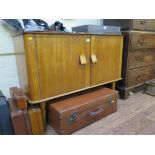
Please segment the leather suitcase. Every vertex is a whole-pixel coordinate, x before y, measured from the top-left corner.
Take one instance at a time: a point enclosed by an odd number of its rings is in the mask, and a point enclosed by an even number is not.
[[[104,19],[104,25],[115,26],[120,26],[122,30],[146,30],[155,31],[155,19]]]
[[[62,134],[69,134],[81,128],[98,120],[116,111],[117,109],[117,93],[115,90],[107,89],[109,88],[105,88],[99,90],[75,97],[61,101],[49,105],[48,114],[48,120],[51,126],[55,129],[57,133]]]
[[[43,135],[44,133],[44,127],[43,120],[40,108],[39,108],[35,106],[31,106],[33,107],[29,107],[28,111],[31,124],[32,130],[33,135]]]
[[[11,116],[12,121],[14,129],[15,134],[18,135],[32,135],[31,125],[30,122],[27,110],[21,110],[17,108],[15,103],[13,99],[9,99],[9,104]]]
[[[5,135],[13,135],[14,133],[11,119],[9,109],[8,103],[5,97],[5,95],[4,97],[1,91],[0,92],[0,134]]]
[[[11,87],[10,90],[10,94],[11,96],[14,100],[16,104],[17,108],[23,110],[23,109],[27,109],[27,102],[26,97],[23,90],[20,88],[15,87]]]

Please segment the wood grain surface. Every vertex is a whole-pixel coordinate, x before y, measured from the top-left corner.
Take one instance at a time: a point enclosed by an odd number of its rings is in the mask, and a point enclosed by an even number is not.
[[[35,35],[36,44],[36,48],[38,61],[38,68],[40,84],[41,98],[46,98],[50,96],[54,96],[62,94],[89,86],[90,84],[90,63],[89,59],[90,51],[90,42],[86,42],[87,39],[91,39],[86,35],[81,36],[79,35],[73,36],[65,35]],[[84,55],[86,59],[86,64],[81,66],[80,62],[80,55]]]
[[[95,55],[97,59],[97,61],[96,63],[92,63],[91,61],[91,85],[95,85],[109,81],[115,80],[116,79],[120,79],[121,77],[122,56],[122,54],[123,38],[119,36],[98,36],[93,35],[92,37],[91,35],[91,55]]]

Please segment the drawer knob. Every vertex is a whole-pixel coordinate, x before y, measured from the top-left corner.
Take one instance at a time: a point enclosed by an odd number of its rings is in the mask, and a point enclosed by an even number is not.
[[[138,42],[140,43],[139,44],[142,46],[143,46],[145,42],[142,40]]]
[[[142,80],[143,75],[142,77],[142,75],[138,75],[136,78],[138,82],[139,81]]]
[[[144,25],[146,22],[147,21],[144,20],[140,21],[140,24]]]
[[[143,60],[142,56],[137,56],[136,59],[138,61],[142,61]]]

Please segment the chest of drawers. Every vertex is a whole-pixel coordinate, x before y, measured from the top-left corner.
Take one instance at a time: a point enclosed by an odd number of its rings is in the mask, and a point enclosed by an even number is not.
[[[121,98],[126,99],[128,98],[130,89],[132,91],[142,90],[145,82],[155,79],[155,32],[141,31],[125,31],[123,32],[124,36],[124,42],[123,59],[122,74],[123,80],[119,82],[117,86],[120,91],[121,97]]]

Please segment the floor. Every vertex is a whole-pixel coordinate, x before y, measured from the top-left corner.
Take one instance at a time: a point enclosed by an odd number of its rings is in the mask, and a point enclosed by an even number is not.
[[[130,98],[126,100],[122,100],[120,98],[118,101],[118,108],[117,112],[114,113],[92,124],[73,133],[73,135],[154,135],[155,133],[155,97],[144,94],[141,92],[139,93],[133,94]],[[46,135],[56,135],[56,133],[50,125],[48,125],[47,128]]]

